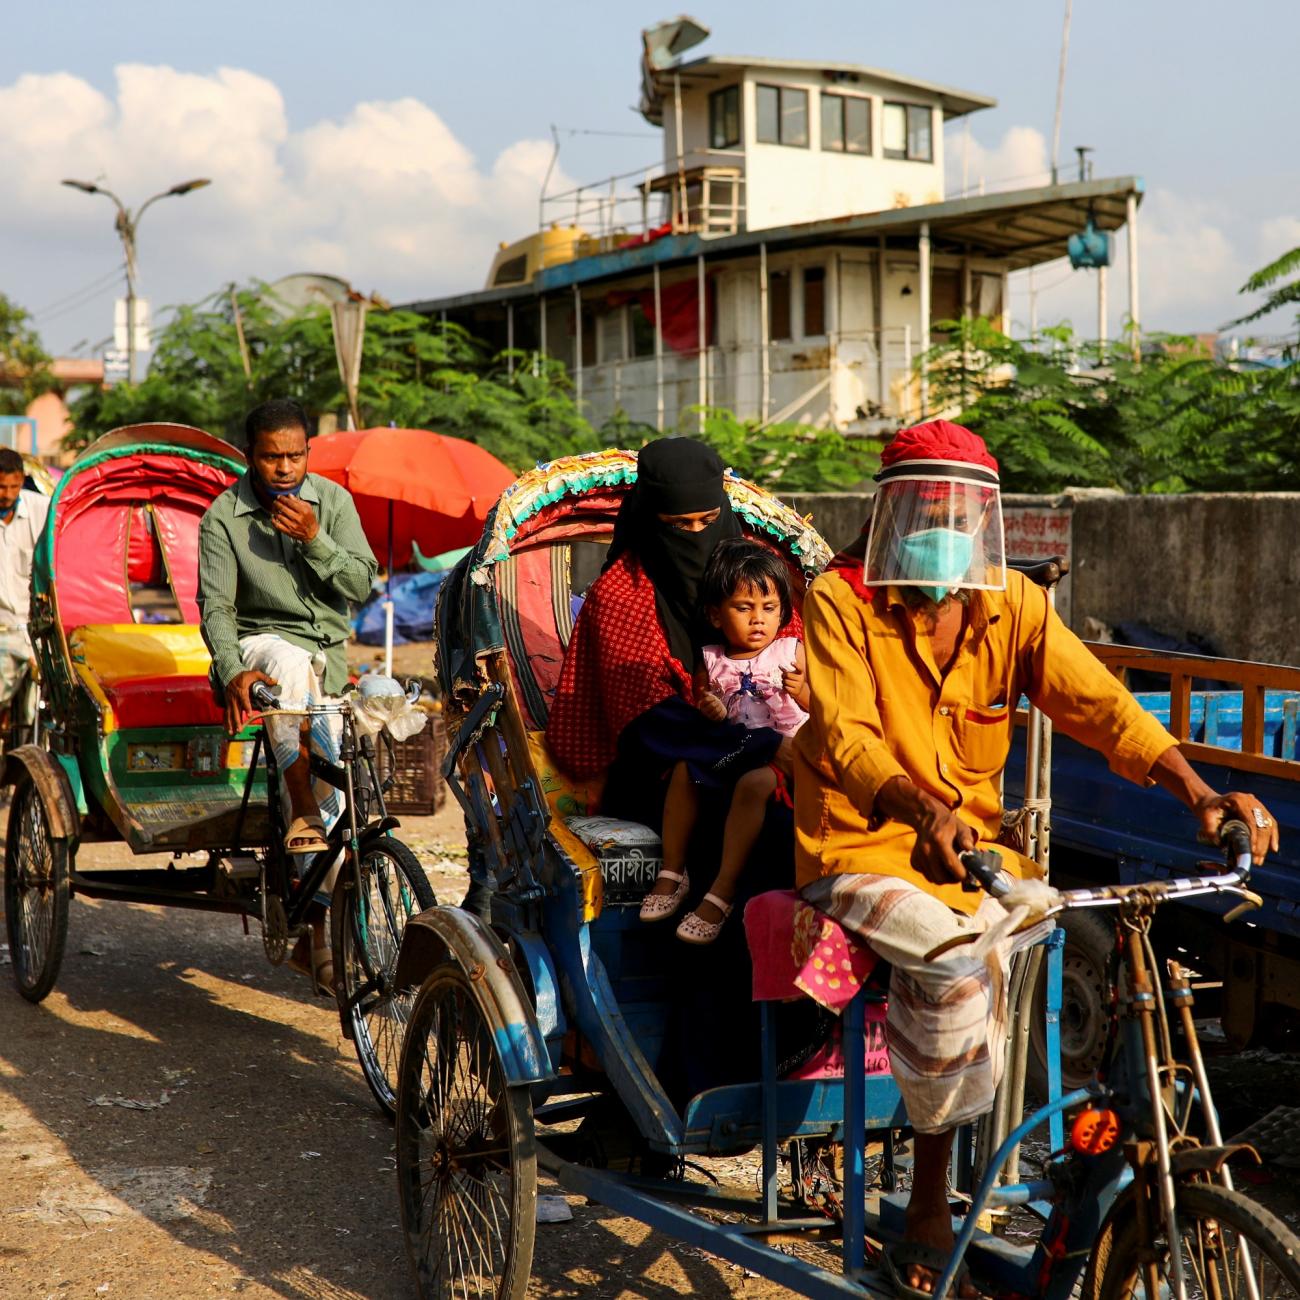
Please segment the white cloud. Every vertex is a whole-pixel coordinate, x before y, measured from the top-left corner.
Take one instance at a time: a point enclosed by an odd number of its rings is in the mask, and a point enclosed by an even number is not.
[[[1050,178],[1047,144],[1041,132],[1029,126],[1012,126],[996,146],[985,146],[962,129],[951,132],[945,142],[946,191],[949,197],[1030,187],[1047,183]]]
[[[107,202],[59,186],[65,176],[98,181],[132,204],[181,180],[210,176],[212,188],[152,208],[140,227],[141,288],[159,305],[193,299],[232,280],[267,279],[302,270],[329,272],[397,300],[481,287],[497,242],[521,237],[536,227],[538,190],[550,160],[552,146],[543,140],[516,141],[486,167],[458,140],[433,108],[413,98],[359,103],[343,117],[290,130],[283,97],[271,80],[238,68],[197,75],[162,66],[119,65],[112,97],[72,74],[26,75],[0,90],[0,173],[6,177],[7,202],[0,206],[0,243],[21,247],[26,254],[7,276],[4,291],[36,311],[110,270],[119,257]],[[112,292],[85,306],[49,313],[46,341],[59,346],[88,333],[107,333]],[[554,188],[571,184],[557,173]]]

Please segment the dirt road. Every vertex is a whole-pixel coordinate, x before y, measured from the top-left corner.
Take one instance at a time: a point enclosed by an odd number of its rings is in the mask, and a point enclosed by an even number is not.
[[[398,1219],[391,1128],[375,1109],[331,1005],[309,995],[305,978],[266,963],[256,928],[246,937],[237,918],[78,899],[72,905],[67,954],[58,984],[46,1002],[34,1008],[14,993],[7,965],[0,965],[0,1295],[6,1300],[177,1300],[233,1293],[251,1300],[412,1300]],[[534,1291],[538,1295],[726,1296],[759,1284],[727,1265],[665,1241],[574,1198],[575,1222],[540,1229]],[[466,878],[457,857],[456,814],[408,821],[403,830],[426,864],[439,899],[460,897]],[[85,847],[82,865],[126,865],[122,848]]]
[[[391,1129],[375,1110],[331,1005],[309,996],[305,978],[267,965],[256,930],[246,937],[236,918],[74,899],[65,964],[55,992],[38,1008],[21,1001],[0,964],[0,1297],[9,1300],[178,1300],[234,1293],[251,1300],[412,1300],[397,1211]],[[642,1226],[571,1197],[573,1223],[539,1227],[532,1294],[539,1296],[726,1297],[766,1300],[784,1292],[692,1248],[672,1244]],[[1225,1126],[1236,1126],[1298,1095],[1300,1062],[1250,1055],[1215,1059],[1216,1091],[1235,1113]],[[457,899],[465,888],[456,813],[409,820],[402,830],[425,864],[440,900]],[[1288,1171],[1259,1171],[1260,1191],[1295,1224],[1297,1217]],[[83,849],[83,865],[125,865],[127,855],[119,846]]]

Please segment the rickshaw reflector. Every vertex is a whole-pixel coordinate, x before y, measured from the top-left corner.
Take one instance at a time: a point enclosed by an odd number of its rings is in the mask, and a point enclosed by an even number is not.
[[[186,770],[186,747],[185,743],[150,742],[146,743],[127,743],[127,770],[132,773]]]
[[[1113,1149],[1118,1140],[1120,1132],[1120,1121],[1116,1112],[1110,1109],[1087,1108],[1075,1118],[1071,1129],[1070,1144],[1075,1151],[1085,1155],[1101,1155]]]

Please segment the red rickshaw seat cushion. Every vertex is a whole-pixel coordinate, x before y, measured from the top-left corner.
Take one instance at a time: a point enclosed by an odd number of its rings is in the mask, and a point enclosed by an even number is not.
[[[119,728],[126,729],[224,725],[225,711],[215,698],[208,676],[181,677],[163,675],[125,679],[102,687],[111,705]]]

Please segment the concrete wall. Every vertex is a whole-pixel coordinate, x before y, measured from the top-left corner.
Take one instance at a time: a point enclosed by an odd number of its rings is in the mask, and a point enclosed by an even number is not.
[[[1068,620],[1077,632],[1092,618],[1109,625],[1138,620],[1180,639],[1192,631],[1209,639],[1225,657],[1300,666],[1300,493],[1123,496],[1118,494],[1068,493],[1058,497],[1010,497],[1006,508],[1070,513],[1068,548],[1073,565],[1068,596]],[[869,497],[856,493],[791,493],[783,499],[802,514],[808,514],[834,550],[855,538],[866,516]]]
[[[843,493],[779,493],[781,499],[801,515],[812,515],[812,522],[834,551],[840,550],[857,538],[866,519],[870,498],[867,494],[855,492]]]
[[[1088,616],[1110,623],[1139,618],[1159,630],[1180,635],[1193,630],[1209,638],[1226,657],[1300,665],[1300,493],[1242,494],[1232,493],[1104,498],[1076,501],[1073,510],[1073,622],[1077,629]]]

